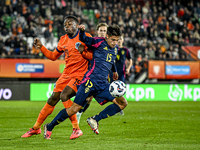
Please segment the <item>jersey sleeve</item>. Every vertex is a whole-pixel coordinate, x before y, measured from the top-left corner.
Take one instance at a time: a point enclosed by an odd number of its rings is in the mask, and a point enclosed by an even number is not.
[[[55,61],[56,60],[61,56],[62,52],[58,52],[56,48],[53,52],[49,50],[44,46],[42,46],[40,50],[41,50],[44,55],[49,59]]]
[[[130,52],[128,48],[124,48],[126,49],[126,57],[129,61],[131,58]]]
[[[80,31],[79,38],[79,40],[86,44],[86,46],[91,47],[97,48],[105,39],[106,38],[94,38],[86,36],[85,31]],[[94,48],[90,49],[93,50],[93,49]]]
[[[86,46],[82,54],[83,57],[89,60],[92,60],[93,56],[93,51],[87,49],[89,48]],[[88,37],[92,37],[91,34],[87,33],[84,34]]]
[[[93,56],[93,51],[89,50],[84,50],[82,54],[83,57],[89,60],[92,60]]]

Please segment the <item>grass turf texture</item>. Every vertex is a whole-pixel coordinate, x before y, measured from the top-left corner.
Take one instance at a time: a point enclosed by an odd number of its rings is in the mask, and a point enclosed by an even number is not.
[[[199,127],[200,119],[200,102],[130,102],[124,111],[125,115],[124,116],[116,115],[110,118],[108,118],[99,122],[99,135],[94,134],[87,124],[86,119],[102,110],[106,106],[100,106],[94,101],[82,117],[80,122],[80,126],[83,132],[83,136],[71,141],[69,138],[72,132],[72,127],[70,121],[66,120],[62,123],[54,128],[52,135],[52,139],[50,140],[43,139],[43,128],[42,130],[42,134],[33,136],[28,138],[21,138],[21,136],[33,126],[42,107],[44,106],[45,102],[14,101],[0,101],[0,150],[20,150],[25,149],[31,150],[32,149],[37,150],[46,149],[50,150],[55,149],[67,149],[80,150],[84,149],[115,150],[148,150],[146,149],[153,150],[200,150],[200,131]],[[64,106],[59,101],[53,113],[46,119],[45,123],[50,122]]]

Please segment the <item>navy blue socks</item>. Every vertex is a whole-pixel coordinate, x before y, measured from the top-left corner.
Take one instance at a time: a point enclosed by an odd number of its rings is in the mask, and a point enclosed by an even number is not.
[[[114,115],[118,112],[121,111],[120,107],[119,106],[115,104],[112,104],[108,106],[102,111],[97,115],[94,116],[94,119],[98,122],[102,119],[104,119]]]
[[[52,122],[47,126],[47,130],[50,131],[52,131],[55,126],[62,122],[66,119],[69,118],[69,115],[67,114],[66,109],[62,109],[58,114],[53,120],[54,121],[50,121]]]

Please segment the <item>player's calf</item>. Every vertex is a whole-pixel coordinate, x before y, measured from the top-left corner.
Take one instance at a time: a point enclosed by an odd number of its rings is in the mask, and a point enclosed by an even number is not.
[[[127,100],[123,97],[118,97],[114,99],[113,102],[114,103],[119,106],[122,111],[128,104]]]

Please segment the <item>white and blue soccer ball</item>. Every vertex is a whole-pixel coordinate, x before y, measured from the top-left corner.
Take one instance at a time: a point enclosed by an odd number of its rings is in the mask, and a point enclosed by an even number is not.
[[[122,97],[126,92],[126,87],[125,83],[119,80],[115,80],[117,81],[114,81],[110,84],[109,89],[110,94],[114,97]]]

